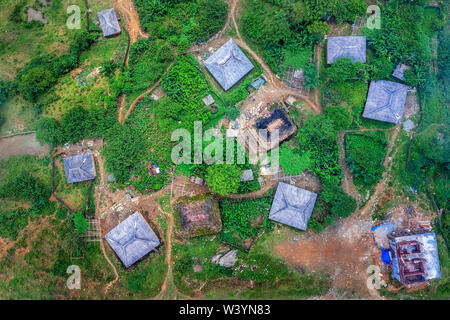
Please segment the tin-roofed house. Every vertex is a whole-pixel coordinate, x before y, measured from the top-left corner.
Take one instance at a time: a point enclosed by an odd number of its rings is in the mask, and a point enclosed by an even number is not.
[[[393,231],[389,235],[390,253],[392,257],[392,276],[405,285],[412,285],[441,277],[438,252],[435,233],[428,230],[414,230],[405,229]]]
[[[330,64],[336,60],[340,58],[351,58],[354,63],[358,61],[365,63],[366,61],[366,37],[362,36],[341,36],[337,37],[328,37],[327,44],[327,63]]]
[[[397,123],[401,121],[403,115],[408,89],[409,87],[403,84],[384,80],[377,81],[372,81],[370,84],[367,98],[363,114],[363,117],[386,122]]]
[[[112,8],[98,12],[98,15],[100,24],[104,37],[108,37],[116,35],[120,33],[121,33],[121,28],[114,9]]]
[[[250,61],[232,39],[230,39],[221,47],[204,61],[205,66],[225,91],[229,89],[234,85],[250,71],[254,68],[253,64]]]
[[[64,166],[67,183],[73,183],[91,180],[95,178],[95,167],[92,154],[87,152],[86,154],[82,154],[70,157],[64,159]]]
[[[105,238],[113,250],[126,268],[127,268],[134,264],[160,245],[159,239],[145,220],[143,216],[138,212],[135,212],[105,235]]]
[[[311,216],[317,196],[317,194],[286,183],[280,182],[277,188],[269,215],[269,219],[298,229],[305,230],[307,229],[308,220]]]

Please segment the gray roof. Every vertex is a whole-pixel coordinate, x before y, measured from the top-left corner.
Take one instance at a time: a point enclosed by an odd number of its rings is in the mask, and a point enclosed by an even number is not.
[[[390,240],[390,252],[392,256],[392,276],[398,280],[401,281],[399,265],[400,260],[397,251],[397,246],[400,242],[407,241],[417,241],[420,245],[420,253],[409,254],[407,258],[411,260],[418,257],[424,264],[425,274],[424,273],[425,280],[435,279],[441,277],[440,269],[438,252],[435,233],[433,232],[428,232],[426,233],[409,235],[396,237]]]
[[[204,61],[204,64],[209,71],[224,90],[228,90],[250,71],[254,68],[254,67],[250,61],[232,39],[231,39]]]
[[[366,61],[366,37],[362,36],[340,36],[338,37],[328,37],[327,46],[327,63],[329,64],[333,63],[337,59],[346,57],[351,58],[354,63],[358,61],[365,63]]]
[[[253,171],[250,169],[246,170],[244,170],[244,171],[240,178],[240,181],[250,181],[254,180]]]
[[[308,221],[312,213],[317,196],[315,193],[299,188],[295,186],[280,182],[276,191],[269,216],[269,219],[303,230],[306,230]]]
[[[394,82],[383,80],[378,81],[372,81],[370,84],[367,98],[363,114],[363,117],[386,122],[397,123],[401,121],[403,114],[408,88],[406,85]]]
[[[111,247],[120,259],[126,268],[132,265],[158,246],[160,245],[160,241],[142,216],[139,212],[136,212],[130,216],[105,235],[105,238]]]
[[[98,12],[98,15],[100,23],[101,28],[105,37],[111,36],[117,34],[121,32],[121,29],[115,12],[113,8]]]
[[[206,96],[202,99],[203,103],[207,106],[211,106],[210,105],[214,104],[215,101],[211,94],[210,94]]]
[[[400,80],[404,80],[404,73],[407,67],[405,64],[398,64],[395,69],[393,73],[392,72],[392,76]]]
[[[67,183],[72,183],[84,181],[91,180],[95,178],[95,168],[93,160],[93,157],[91,153],[85,153],[87,154],[82,154],[66,158],[64,160],[65,176],[66,174]]]

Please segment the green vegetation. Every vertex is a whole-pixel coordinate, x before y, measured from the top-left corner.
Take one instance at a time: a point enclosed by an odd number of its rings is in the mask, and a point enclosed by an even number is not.
[[[238,166],[230,164],[215,164],[208,167],[206,176],[206,180],[212,191],[221,195],[224,195],[237,192],[239,187],[240,179],[242,172]]]
[[[383,163],[387,148],[387,143],[384,131],[369,131],[371,132],[353,133],[346,134],[345,141],[346,162],[348,163],[350,170],[354,176],[356,185],[361,185],[370,186],[376,184],[381,179],[384,168]]]
[[[334,16],[338,22],[354,21],[357,16],[361,16],[365,13],[366,5],[364,0],[335,1],[313,0],[282,1],[264,0],[245,0],[242,17],[242,29],[245,36],[251,40],[258,49],[264,53],[264,59],[276,73],[279,73],[289,65],[296,67],[305,67],[311,53],[311,46],[319,40],[330,30],[326,20]]]
[[[268,213],[269,213],[272,201],[272,196],[262,198],[237,200],[226,198],[220,201],[220,208],[223,228],[220,234],[220,238],[227,243],[236,245],[239,249],[244,247],[245,240],[256,237],[263,226],[266,230],[271,230],[272,223],[268,219]]]
[[[210,36],[219,31],[224,24],[228,7],[225,1],[221,0],[198,0],[192,1],[180,0],[171,0],[167,1],[163,0],[148,1],[144,0],[137,0],[135,1],[141,23],[144,29],[150,34],[160,39],[163,39],[173,46],[177,46],[179,52],[184,52],[194,41],[207,40]]]

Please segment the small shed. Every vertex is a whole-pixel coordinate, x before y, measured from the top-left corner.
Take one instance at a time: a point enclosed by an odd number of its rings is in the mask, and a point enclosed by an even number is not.
[[[204,61],[205,66],[225,91],[229,89],[255,67],[231,38],[221,47]]]
[[[393,231],[389,236],[390,242],[390,253],[392,257],[392,276],[405,285],[409,285],[423,282],[441,277],[438,252],[435,233],[428,230],[414,230],[405,229]]]
[[[205,105],[208,106],[209,106],[215,103],[215,101],[211,94],[206,96],[202,99],[202,100]]]
[[[98,12],[99,21],[104,37],[108,37],[121,33],[121,28],[115,12],[114,8],[111,8]]]
[[[105,235],[105,238],[109,244],[126,268],[128,268],[160,245],[159,239],[145,220],[143,216],[138,212],[136,212],[130,216]]]
[[[398,64],[392,74],[392,76],[400,80],[404,81],[404,73],[407,68],[407,65],[402,63]]]
[[[73,183],[91,180],[95,178],[95,167],[92,154],[87,152],[86,154],[82,154],[70,157],[64,158],[64,166],[67,183]]]
[[[328,37],[327,44],[327,63],[330,64],[336,60],[340,58],[351,58],[354,63],[358,61],[365,63],[366,61],[366,37],[362,36],[340,36],[336,37]]]
[[[240,180],[241,182],[245,182],[254,180],[253,171],[250,169],[246,170],[245,169],[242,175],[241,174]]]
[[[302,230],[306,230],[308,221],[312,213],[317,196],[317,194],[286,183],[280,182],[276,191],[269,215],[269,219]]]
[[[258,77],[255,81],[251,82],[251,84],[250,84],[254,89],[258,89],[260,87],[266,82],[264,78],[261,76],[262,77]]]
[[[401,121],[407,96],[408,86],[399,83],[383,80],[378,81],[372,81],[370,84],[367,98],[363,114],[363,117],[386,122],[397,123]]]

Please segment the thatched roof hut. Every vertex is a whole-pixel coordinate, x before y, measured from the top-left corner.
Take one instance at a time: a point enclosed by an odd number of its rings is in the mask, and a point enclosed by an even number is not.
[[[222,227],[222,223],[220,217],[219,205],[217,200],[210,194],[202,194],[192,197],[183,197],[178,199],[175,205],[179,213],[179,223],[180,235],[187,238],[192,237],[216,233],[220,231]]]

